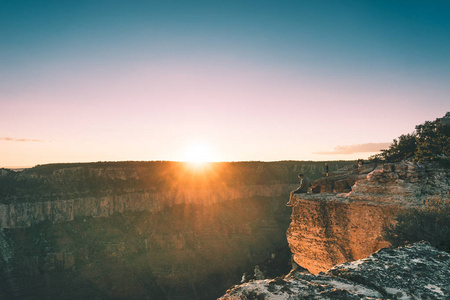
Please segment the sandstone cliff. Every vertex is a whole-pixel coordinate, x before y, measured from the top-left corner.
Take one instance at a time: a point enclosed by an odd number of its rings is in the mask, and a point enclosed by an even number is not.
[[[294,203],[291,219],[291,223],[287,232],[287,238],[296,263],[315,274],[329,269],[336,264],[363,258],[389,244],[381,239],[383,227],[391,223],[398,212],[409,207],[421,205],[426,197],[437,194],[446,196],[450,189],[450,170],[437,164],[427,163],[419,164],[405,161],[400,163],[370,164],[349,168],[343,172],[338,172],[331,176],[316,180],[311,189],[312,193],[304,194],[291,194],[291,202]]]
[[[450,257],[448,253],[439,251],[429,245],[421,243],[406,247],[393,250],[389,249],[383,249],[364,259],[350,263],[346,263],[335,266],[325,274],[314,275],[302,273],[294,270],[287,277],[274,279],[253,281],[230,289],[221,299],[235,300],[250,299],[312,299],[319,300],[340,299],[344,300],[363,299],[433,299],[440,300],[450,298],[450,289],[448,283],[450,279]]]

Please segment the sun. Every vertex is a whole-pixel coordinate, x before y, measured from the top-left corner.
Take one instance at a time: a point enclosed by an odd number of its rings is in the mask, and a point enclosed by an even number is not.
[[[213,161],[215,160],[214,154],[211,147],[206,143],[201,141],[195,141],[197,142],[193,142],[187,146],[185,152],[184,157],[184,161],[192,163],[200,164]]]

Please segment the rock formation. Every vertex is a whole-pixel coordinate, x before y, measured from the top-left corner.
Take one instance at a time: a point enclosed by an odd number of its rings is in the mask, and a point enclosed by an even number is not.
[[[219,189],[214,189],[210,188],[206,189],[197,188],[185,189],[180,188],[163,191],[131,191],[126,194],[111,195],[95,197],[91,196],[87,196],[73,199],[50,201],[45,201],[18,203],[0,204],[0,228],[18,228],[30,226],[46,220],[53,222],[70,221],[77,217],[108,217],[115,213],[122,213],[126,211],[148,211],[153,212],[160,211],[162,208],[174,206],[180,204],[193,204],[210,205],[231,200],[242,199],[247,199],[253,197],[279,197],[296,186],[293,184],[274,184],[270,185],[257,185],[234,187],[225,186]]]
[[[287,238],[296,263],[315,274],[329,269],[334,265],[363,258],[389,244],[381,239],[383,227],[391,223],[398,212],[407,208],[422,205],[425,198],[431,195],[440,194],[444,196],[450,191],[450,170],[433,163],[414,163],[406,161],[400,163],[372,164],[350,167],[331,176],[322,178],[313,183],[310,194],[291,194],[291,203],[294,203],[290,226],[287,232]]]
[[[318,300],[340,299],[344,300],[365,299],[450,299],[450,254],[442,252],[424,243],[419,243],[409,246],[396,249],[383,249],[363,259],[349,263],[345,263],[335,266],[327,272],[314,275],[293,271],[285,277],[267,280],[257,280],[237,286],[227,291],[225,295],[218,299],[227,300],[258,299],[314,299]]]

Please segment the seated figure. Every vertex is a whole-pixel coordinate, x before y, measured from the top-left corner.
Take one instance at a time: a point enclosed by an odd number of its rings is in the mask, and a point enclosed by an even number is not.
[[[311,185],[309,181],[305,178],[304,178],[302,173],[300,173],[299,172],[298,177],[300,180],[300,184],[298,188],[294,191],[292,192],[295,194],[304,193],[308,193]],[[292,196],[291,198],[287,204],[285,205],[287,206],[291,206],[295,205],[292,202]]]
[[[304,178],[302,173],[300,173],[299,172],[298,177],[300,180],[300,184],[298,188],[293,192],[294,194],[303,193],[307,193],[309,192],[310,184],[309,180],[305,178]]]

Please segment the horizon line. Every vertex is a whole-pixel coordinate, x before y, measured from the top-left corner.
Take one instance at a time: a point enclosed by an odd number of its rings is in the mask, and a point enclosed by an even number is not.
[[[39,166],[51,165],[66,164],[85,164],[108,163],[120,163],[131,162],[129,163],[136,162],[166,162],[189,163],[194,163],[189,161],[173,160],[124,160],[122,161],[99,161],[77,162],[53,162],[49,163],[37,164],[33,166],[0,166],[1,169],[26,169],[33,168]],[[232,163],[255,162],[270,163],[275,162],[341,162],[345,161],[350,162],[359,160],[355,159],[343,160],[345,159],[337,160],[301,160],[288,159],[284,160],[247,160],[225,161],[217,161],[201,162],[204,163]]]

